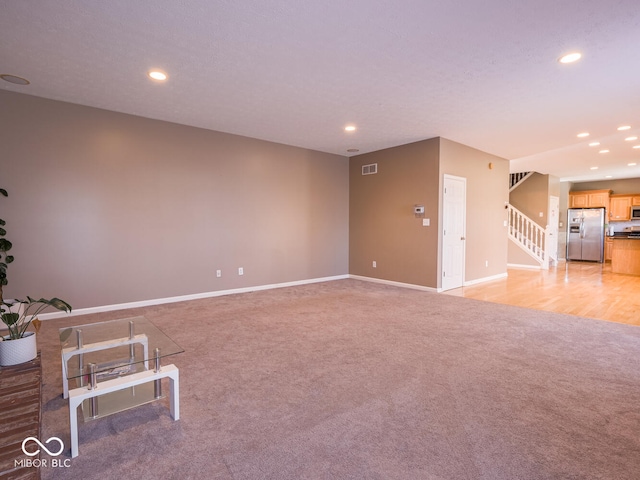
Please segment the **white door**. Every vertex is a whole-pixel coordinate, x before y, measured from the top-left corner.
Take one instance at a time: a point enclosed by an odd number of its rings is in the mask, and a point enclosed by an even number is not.
[[[548,244],[544,245],[550,260],[550,265],[557,265],[558,251],[559,223],[559,197],[550,195],[549,200],[548,223],[547,228],[549,233],[548,240]]]
[[[465,247],[466,190],[466,178],[444,175],[442,237],[443,241],[442,258],[442,277],[441,286],[442,290],[447,290],[462,287],[464,279]]]

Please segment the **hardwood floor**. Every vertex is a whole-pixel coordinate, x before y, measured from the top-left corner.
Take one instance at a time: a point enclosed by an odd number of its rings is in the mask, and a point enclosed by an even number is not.
[[[640,325],[640,276],[635,276],[612,273],[610,263],[601,264],[586,262],[561,262],[558,266],[547,270],[509,269],[507,278],[448,291],[447,294],[512,305],[636,325]]]

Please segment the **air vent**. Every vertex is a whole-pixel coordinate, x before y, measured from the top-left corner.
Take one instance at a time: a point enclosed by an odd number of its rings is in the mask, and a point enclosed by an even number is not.
[[[375,174],[377,173],[377,162],[373,164],[363,165],[362,168],[362,175],[366,175]]]

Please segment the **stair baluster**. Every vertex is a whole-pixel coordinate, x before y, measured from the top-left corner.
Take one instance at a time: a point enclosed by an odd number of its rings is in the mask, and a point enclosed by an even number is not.
[[[543,269],[549,269],[549,256],[546,252],[545,246],[548,240],[548,230],[540,226],[513,206],[508,204],[508,223],[509,221],[508,233],[509,237],[521,248],[539,262]]]

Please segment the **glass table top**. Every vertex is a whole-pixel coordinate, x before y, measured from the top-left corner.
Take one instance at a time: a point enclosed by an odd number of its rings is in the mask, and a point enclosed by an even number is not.
[[[62,328],[59,331],[63,359],[67,355],[67,379],[82,377],[90,373],[90,364],[93,364],[99,381],[154,368],[157,348],[159,358],[185,352],[182,348],[143,316]]]

